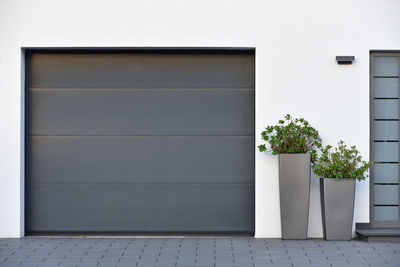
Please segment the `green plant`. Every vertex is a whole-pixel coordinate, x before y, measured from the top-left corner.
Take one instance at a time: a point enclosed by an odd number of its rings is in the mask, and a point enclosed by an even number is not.
[[[294,118],[288,114],[284,116],[284,120],[279,120],[278,125],[268,126],[265,129],[261,134],[263,140],[269,143],[273,155],[285,153],[305,153],[310,152],[313,160],[316,157],[316,152],[315,148],[320,148],[322,144],[322,141],[318,131],[311,126],[304,118]],[[259,151],[262,152],[267,151],[267,145],[263,144],[258,146]]]
[[[365,180],[368,176],[367,172],[369,168],[373,163],[364,161],[357,150],[356,146],[351,146],[349,149],[343,141],[338,141],[338,147],[333,148],[329,145],[322,149],[322,154],[317,159],[313,167],[314,173],[319,176],[325,178],[351,178],[360,180]]]

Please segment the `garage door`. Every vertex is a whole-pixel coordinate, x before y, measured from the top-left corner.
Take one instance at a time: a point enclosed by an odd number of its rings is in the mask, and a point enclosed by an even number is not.
[[[121,52],[99,51],[86,52],[80,51],[30,51],[26,58],[26,234],[43,233],[221,233],[253,233],[254,227],[254,53],[243,51],[128,51]]]

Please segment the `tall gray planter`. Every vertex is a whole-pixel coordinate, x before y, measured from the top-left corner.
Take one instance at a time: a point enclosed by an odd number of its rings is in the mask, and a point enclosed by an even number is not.
[[[306,239],[307,235],[309,208],[310,182],[311,160],[310,154],[279,154],[279,175],[280,197],[281,222],[282,234],[282,239]]]
[[[355,179],[342,178],[338,179],[334,178],[320,178],[320,190],[323,226],[323,232],[325,240],[351,240],[353,220],[355,193]]]

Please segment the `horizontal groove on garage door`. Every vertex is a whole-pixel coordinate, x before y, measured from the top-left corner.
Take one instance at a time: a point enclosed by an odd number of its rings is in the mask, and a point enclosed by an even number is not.
[[[26,94],[31,103],[27,106],[28,126],[28,135],[145,135],[149,134],[168,135],[191,135],[195,134],[204,135],[254,135],[254,111],[247,107],[254,106],[254,90],[230,90],[216,91],[212,89],[206,90],[155,90],[151,89],[138,91],[116,90],[86,90],[82,89],[77,91],[63,90],[30,91]]]
[[[122,88],[145,87],[167,87],[171,88],[194,87],[245,87],[254,88],[254,61],[248,60],[251,55],[245,54],[188,54],[166,54],[162,55],[144,54],[57,54],[36,53],[28,56],[28,70],[26,77],[27,87],[83,87],[87,88],[94,87]],[[32,64],[36,68],[31,68]]]
[[[66,87],[42,88],[37,88],[33,87],[31,88],[27,88],[28,91],[48,91],[61,90],[59,91],[65,90],[74,91],[89,90],[87,91],[94,90],[100,90],[105,91],[112,90],[131,91],[129,90],[138,91],[148,90],[161,91],[166,91],[171,90],[180,91],[189,90],[194,91],[194,90],[198,91],[205,90],[210,91],[208,90],[221,91],[233,90],[236,91],[254,91],[254,88],[240,87],[235,88],[233,87],[222,88],[218,87],[212,88],[190,87],[178,88],[173,87],[171,88],[166,87],[158,88],[93,88],[95,87],[90,88],[86,88]]]
[[[31,233],[117,232],[160,233],[254,233],[254,160],[255,154],[254,117],[254,54],[250,53],[134,53],[50,53],[34,52],[27,55],[26,62],[26,158],[25,162],[26,196],[26,232]]]
[[[217,182],[197,183],[190,183],[176,182],[172,182],[166,183],[158,182],[155,184],[160,185],[174,185],[178,186],[183,185],[207,185],[205,184],[212,185],[254,185],[254,183],[233,183],[229,182],[225,183]],[[30,182],[31,185],[41,185],[39,184],[48,185],[92,185],[95,183],[79,182],[75,182],[71,183],[71,182],[66,183],[60,182]],[[152,185],[155,183],[149,183],[131,182],[121,183],[123,182],[113,183],[101,182],[97,182],[96,185]]]

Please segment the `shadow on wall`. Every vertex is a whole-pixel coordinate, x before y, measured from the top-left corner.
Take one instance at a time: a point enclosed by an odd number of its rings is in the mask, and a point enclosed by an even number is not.
[[[323,234],[322,224],[321,209],[320,191],[319,182],[319,178],[317,178],[313,172],[311,172],[310,193],[309,219],[308,228],[308,232],[307,236],[310,238],[321,238]]]

